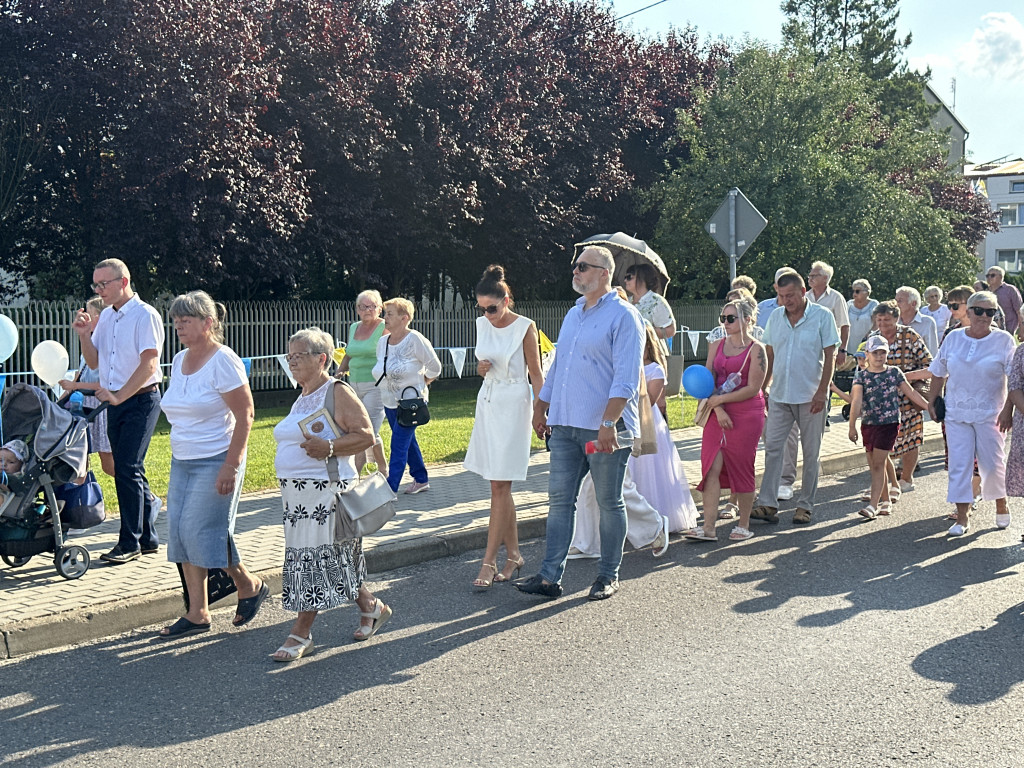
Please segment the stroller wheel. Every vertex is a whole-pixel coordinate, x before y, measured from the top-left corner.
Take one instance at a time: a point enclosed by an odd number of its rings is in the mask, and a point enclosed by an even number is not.
[[[20,567],[30,562],[31,556],[23,556],[19,557],[17,556],[1,555],[0,559],[11,568],[15,568]]]
[[[89,568],[91,560],[89,553],[84,547],[78,545],[64,546],[57,552],[54,558],[54,564],[57,571],[63,578],[71,580],[80,578]]]

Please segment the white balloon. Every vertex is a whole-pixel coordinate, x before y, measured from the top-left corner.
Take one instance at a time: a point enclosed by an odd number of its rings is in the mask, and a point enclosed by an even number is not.
[[[55,340],[45,340],[37,345],[33,350],[31,356],[32,369],[39,378],[49,386],[52,387],[64,377],[69,365],[69,356],[65,347]]]
[[[18,331],[17,327],[11,318],[6,315],[0,314],[0,364],[6,362],[16,349],[18,345]]]

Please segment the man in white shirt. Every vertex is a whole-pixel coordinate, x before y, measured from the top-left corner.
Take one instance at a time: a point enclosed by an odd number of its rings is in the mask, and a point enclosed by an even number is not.
[[[159,508],[157,498],[150,492],[145,472],[144,461],[159,415],[160,356],[164,346],[164,326],[160,315],[149,305],[141,301],[131,288],[130,273],[123,261],[108,258],[95,266],[92,287],[107,306],[101,314],[94,331],[90,334],[90,318],[84,309],[78,310],[72,328],[78,335],[83,355],[89,367],[99,369],[100,384],[95,397],[108,404],[108,432],[115,469],[114,477],[120,512],[120,532],[117,546],[99,558],[116,566],[157,551],[159,543],[155,523]]]
[[[896,289],[895,299],[900,311],[899,323],[912,328],[921,336],[933,358],[937,354],[939,343],[937,327],[934,319],[921,313],[919,309],[921,302],[921,295],[915,288],[908,286],[902,286]]]
[[[836,356],[835,369],[841,369],[847,364],[847,346],[849,342],[850,324],[846,300],[839,292],[830,288],[830,281],[834,273],[833,267],[822,261],[815,261],[811,266],[808,276],[809,290],[806,295],[808,300],[831,311],[840,335],[840,346]],[[793,498],[793,487],[796,477],[799,442],[799,430],[795,424],[787,442],[782,475],[778,496],[781,501]],[[826,426],[828,407],[826,406]]]
[[[820,448],[829,398],[829,387],[834,369],[835,348],[840,339],[832,313],[806,299],[803,279],[798,274],[786,274],[778,279],[778,297],[785,311],[772,313],[762,340],[768,351],[768,374],[765,381],[770,381],[765,437],[765,469],[758,497],[751,518],[771,523],[778,523],[778,492],[786,442],[794,424],[799,426],[804,458],[801,486],[793,521],[797,524],[810,523],[818,480]]]

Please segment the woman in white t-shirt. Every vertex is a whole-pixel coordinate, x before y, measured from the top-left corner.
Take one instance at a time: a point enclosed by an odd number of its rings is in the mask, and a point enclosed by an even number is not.
[[[391,438],[388,481],[392,489],[397,492],[407,465],[413,481],[405,490],[405,494],[414,494],[429,490],[429,478],[415,435],[415,427],[405,427],[397,422],[397,408],[399,399],[419,397],[428,400],[428,386],[441,374],[441,363],[429,340],[418,332],[408,328],[414,314],[414,305],[405,298],[392,298],[384,303],[384,320],[387,333],[377,344],[377,362],[372,372],[376,385],[380,389],[386,417],[392,430]]]
[[[269,594],[267,585],[249,573],[240,561],[233,534],[238,501],[243,481],[247,443],[254,415],[253,401],[242,361],[233,351],[222,344],[224,307],[215,303],[205,292],[195,291],[175,298],[168,311],[184,350],[174,357],[169,384],[160,404],[171,426],[170,440],[172,457],[167,496],[168,534],[167,560],[181,564],[188,592],[188,611],[181,619],[160,631],[162,637],[175,637],[209,631],[211,624],[207,593],[208,569],[220,568],[230,574],[240,596],[233,624],[240,627],[252,620]]]

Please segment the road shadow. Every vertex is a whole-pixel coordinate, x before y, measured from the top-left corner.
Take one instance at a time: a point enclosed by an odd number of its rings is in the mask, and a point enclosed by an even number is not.
[[[912,663],[912,669],[923,677],[954,686],[947,696],[952,703],[972,706],[983,705],[997,700],[1008,694],[1014,686],[1024,681],[1024,657],[1019,653],[1020,640],[1024,632],[1024,602],[1006,610],[995,619],[995,624],[945,641],[920,654]]]
[[[421,577],[426,567],[405,568],[383,587],[371,581],[368,586],[395,610],[395,616],[382,633],[365,643],[354,643],[350,637],[359,620],[354,605],[321,615],[313,629],[316,653],[294,664],[275,664],[268,656],[285,640],[291,621],[232,631],[226,614],[216,614],[212,633],[167,642],[143,631],[61,651],[0,664],[0,717],[5,767],[31,768],[80,759],[87,754],[124,746],[148,749],[190,742],[317,709],[359,691],[371,696],[373,687],[401,684],[417,676],[419,667],[454,650],[546,618],[591,607],[584,599],[593,577],[588,568],[577,568],[566,576],[566,597],[551,602],[520,594],[509,585],[496,585],[485,593],[474,593],[469,584],[478,569],[478,554],[449,559],[454,581],[446,585]],[[544,557],[542,540],[522,546],[528,561],[536,565]]]

